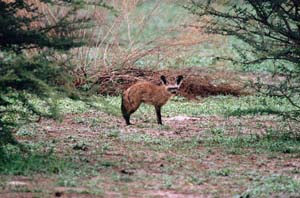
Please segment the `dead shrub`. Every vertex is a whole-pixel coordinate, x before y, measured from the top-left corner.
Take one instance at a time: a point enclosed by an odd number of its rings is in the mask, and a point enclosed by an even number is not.
[[[246,89],[247,80],[239,78],[241,74],[234,72],[224,71],[220,71],[205,69],[198,69],[192,68],[172,70],[162,70],[156,71],[148,69],[144,69],[130,68],[131,69],[126,69],[114,71],[107,71],[100,73],[96,76],[93,77],[97,79],[95,82],[96,86],[98,86],[98,94],[105,95],[112,95],[114,96],[119,95],[126,89],[133,84],[138,81],[144,80],[152,82],[156,84],[160,83],[159,77],[163,74],[163,75],[167,76],[168,80],[173,81],[177,75],[184,75],[184,79],[179,95],[189,99],[195,99],[200,96],[201,97],[206,97],[212,95],[231,95],[238,96],[251,93]]]

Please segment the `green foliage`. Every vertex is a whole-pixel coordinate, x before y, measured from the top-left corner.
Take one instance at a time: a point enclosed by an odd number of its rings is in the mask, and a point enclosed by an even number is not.
[[[169,175],[165,175],[162,179],[163,183],[163,188],[166,189],[173,189],[174,187],[173,188],[174,184],[173,185],[174,181],[173,182],[174,178],[173,177]]]
[[[192,175],[191,177],[190,175],[189,182],[191,182],[192,184],[199,185],[203,185],[201,184],[205,183],[205,179],[201,178],[202,177]]]
[[[107,135],[107,137],[116,138],[118,138],[120,134],[120,131],[117,129],[113,129],[115,130],[111,130],[106,133]]]
[[[207,32],[227,36],[234,40],[230,47],[236,50],[234,54],[218,55],[219,60],[229,60],[236,64],[240,64],[244,71],[270,71],[274,75],[285,76],[280,82],[271,84],[258,82],[257,86],[260,91],[268,95],[286,98],[293,105],[293,110],[285,113],[277,112],[286,118],[297,119],[300,117],[300,108],[299,99],[300,93],[299,86],[300,66],[299,62],[300,58],[300,46],[298,41],[300,40],[299,27],[300,18],[298,11],[300,8],[298,1],[267,0],[263,1],[250,0],[246,0],[241,3],[228,3],[225,8],[219,8],[219,1],[209,1],[196,0],[184,6],[189,10],[200,17],[209,17],[210,20],[203,27]]]
[[[271,176],[264,177],[255,182],[239,197],[243,198],[252,197],[272,197],[275,195],[280,195],[283,197],[295,197],[292,195],[298,196],[296,195],[300,193],[300,185],[299,181],[287,176],[277,175],[269,175]]]
[[[217,176],[230,176],[231,173],[232,175],[232,170],[227,168],[222,169],[213,171],[210,171],[209,174]]]
[[[286,99],[274,97],[258,96],[245,96],[241,97],[227,96],[214,96],[206,99],[202,102],[198,103],[189,102],[185,101],[186,102],[177,103],[172,101],[163,107],[163,111],[169,112],[169,115],[175,116],[176,115],[181,114],[189,116],[194,116],[196,117],[202,115],[222,115],[229,116],[254,115],[258,115],[271,114],[274,112],[283,112],[291,110],[293,108],[291,104]]]
[[[194,117],[206,115],[240,116],[247,115],[271,115],[274,113],[291,111],[293,107],[288,100],[283,98],[258,95],[256,96],[246,96],[236,97],[228,95],[229,96],[211,96],[200,102],[188,101],[181,98],[172,98],[162,109],[162,113],[163,117],[175,116],[182,115]],[[82,104],[82,110],[86,109],[87,110],[89,106],[100,110],[111,115],[117,116],[121,116],[120,111],[120,104],[121,102],[120,97],[102,96],[93,97],[86,103],[89,105],[83,105],[83,102],[77,102],[69,99],[59,100],[60,105],[70,101],[68,106],[72,106],[76,110],[79,104]],[[133,114],[132,118],[141,119],[145,122],[153,120],[155,123],[155,111],[153,107],[154,106],[142,104],[138,110]],[[167,129],[167,126],[160,126],[164,129]],[[61,109],[65,112],[66,112],[66,109]],[[180,102],[176,101],[180,99]],[[156,125],[152,127],[157,127]]]
[[[75,176],[64,175],[62,176],[61,176],[57,182],[58,187],[59,186],[68,187],[75,187],[77,186],[77,182],[78,182],[76,178],[73,177]]]
[[[291,175],[296,177],[300,170],[294,166],[293,159],[299,156],[299,138],[290,134],[269,129],[261,133],[262,126],[252,128],[257,135],[238,133],[235,121],[230,124],[218,125],[219,119],[223,119],[222,115],[235,109],[225,108],[227,104],[231,107],[235,99],[245,110],[253,105],[260,105],[279,102],[281,99],[266,97],[265,101],[260,97],[249,96],[237,98],[230,96],[218,97],[210,98],[202,103],[197,103],[176,98],[170,102],[171,107],[163,110],[165,117],[182,115],[186,106],[194,107],[194,111],[186,115],[191,116],[196,115],[205,120],[189,122],[189,127],[185,121],[169,128],[157,126],[154,119],[154,124],[146,123],[142,129],[136,125],[118,129],[115,124],[106,122],[106,120],[117,120],[120,127],[121,115],[117,118],[108,113],[101,112],[103,121],[94,132],[84,135],[79,131],[73,132],[74,127],[81,125],[92,127],[94,120],[98,121],[99,114],[95,112],[92,106],[67,98],[58,100],[60,111],[67,113],[74,106],[74,112],[88,112],[82,115],[78,114],[69,115],[67,131],[60,136],[52,137],[50,142],[49,136],[42,133],[44,127],[53,127],[53,125],[41,127],[37,133],[27,133],[28,129],[39,125],[22,127],[19,134],[26,139],[42,142],[32,144],[30,155],[19,152],[17,147],[6,145],[6,158],[9,162],[1,163],[2,179],[0,186],[4,189],[9,188],[8,183],[18,177],[10,175],[26,175],[28,186],[27,190],[32,192],[31,184],[49,178],[50,188],[44,184],[38,185],[34,189],[42,191],[41,196],[45,196],[57,192],[52,186],[64,186],[63,193],[78,196],[82,193],[109,196],[112,192],[123,196],[134,189],[144,192],[155,192],[168,189],[177,194],[181,192],[204,196],[222,196],[225,192],[227,197],[235,196],[270,197],[280,195],[298,195],[298,185]],[[120,97],[99,96],[99,99],[94,98],[94,102],[99,106],[110,103],[120,107]],[[138,115],[148,113],[155,119],[154,107],[144,105]],[[39,98],[32,97],[32,102],[35,106],[44,105]],[[272,178],[264,175],[273,173],[285,175],[281,178]],[[236,187],[228,192],[223,189],[224,184],[229,184]],[[44,151],[49,149],[45,144],[53,148],[53,154]],[[274,169],[264,165],[269,163],[277,165]],[[210,112],[204,110],[212,105]],[[181,189],[184,184],[189,189]],[[204,191],[207,186],[213,186]],[[202,123],[205,127],[198,127]],[[186,105],[177,106],[182,103]],[[173,120],[168,123],[177,122]],[[288,164],[280,163],[284,161]]]
[[[57,52],[66,54],[69,49],[83,45],[82,40],[76,39],[75,34],[70,34],[80,28],[84,28],[89,27],[88,19],[79,17],[74,20],[74,16],[76,12],[81,6],[84,1],[61,1],[57,2],[51,1],[43,1],[49,5],[55,6],[56,4],[68,6],[71,8],[63,17],[58,17],[55,24],[48,23],[46,15],[39,9],[37,4],[32,4],[27,1],[22,0],[9,2],[1,1],[0,6],[0,77],[0,151],[7,143],[17,144],[11,133],[16,130],[19,126],[40,116],[48,116],[57,117],[58,113],[56,106],[57,95],[58,91],[67,91],[72,80],[68,72],[69,69],[68,62],[60,63],[55,56]],[[31,101],[32,97],[41,98],[48,108],[47,111],[37,108]],[[27,14],[21,14],[19,10],[23,10]],[[67,93],[72,94],[73,90]],[[32,51],[28,50],[35,49]]]
[[[111,115],[117,116],[121,116],[120,107],[121,99],[118,97],[102,96],[104,97],[95,97],[95,96],[88,99],[87,104],[93,107]]]
[[[265,135],[260,136],[256,135],[240,136],[234,137],[230,137],[218,134],[213,135],[205,140],[206,144],[211,146],[216,145],[220,145],[225,147],[231,151],[229,152],[240,153],[240,150],[236,151],[232,150],[234,148],[239,149],[254,148],[258,152],[265,152],[269,151],[269,152],[292,153],[300,153],[300,138],[299,134],[296,136],[288,132],[276,131],[269,129]]]
[[[37,173],[58,174],[63,173],[67,167],[69,168],[72,166],[71,162],[68,162],[63,159],[60,159],[51,153],[52,152],[46,153],[41,153],[37,151],[25,154],[16,147],[14,146],[6,146],[0,154],[0,174],[19,175],[29,175],[33,173]]]
[[[73,37],[65,36],[68,32],[73,30],[78,29],[77,21],[71,22],[69,17],[74,14],[74,10],[69,12],[66,16],[60,19],[57,23],[53,25],[47,24],[46,20],[45,15],[41,12],[36,4],[30,4],[29,2],[22,0],[14,2],[9,2],[1,1],[0,6],[0,23],[2,28],[0,28],[0,51],[13,51],[18,53],[22,53],[21,49],[22,50],[27,49],[48,47],[57,49],[62,50],[67,50],[73,47],[83,45],[79,42],[74,40]],[[76,6],[80,2],[82,3],[84,1],[62,1],[60,3],[71,6],[74,5]],[[39,24],[39,27],[33,28],[32,25],[33,22]],[[54,1],[49,1],[45,0],[40,2],[50,3],[55,4]],[[18,13],[22,9],[27,13],[22,15],[23,14]],[[50,31],[54,31],[59,34],[49,34]]]

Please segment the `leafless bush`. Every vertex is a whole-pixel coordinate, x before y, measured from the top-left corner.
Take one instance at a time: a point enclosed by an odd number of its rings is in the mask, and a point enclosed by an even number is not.
[[[147,32],[147,28],[154,23],[153,20],[164,16],[166,6],[175,6],[176,0],[161,1],[141,0],[108,0],[103,2],[111,8],[95,5],[95,2],[90,2],[82,9],[72,15],[74,21],[83,18],[91,18],[94,23],[92,27],[69,32],[68,33],[83,39],[88,43],[83,47],[72,49],[72,57],[61,54],[56,54],[56,58],[63,64],[66,62],[70,62],[76,67],[71,71],[75,77],[74,84],[77,88],[88,82],[94,83],[102,73],[110,72],[116,69],[134,69],[136,65],[141,65],[147,68],[163,69],[165,65],[177,65],[184,66],[187,57],[192,56],[198,52],[199,48],[199,44],[213,42],[216,44],[223,41],[217,36],[212,37],[204,32],[201,28],[201,23],[205,23],[208,18],[199,22],[195,20],[192,16],[182,19],[182,16],[176,16],[173,20],[175,21],[180,19],[180,22],[176,22],[168,27],[159,27],[155,30]],[[59,18],[65,17],[71,10],[65,6],[48,7],[36,0],[29,0],[34,2],[45,15],[45,19],[44,23],[55,25]],[[146,11],[141,11],[140,7],[147,3],[152,7],[147,7]],[[42,25],[42,21],[41,23],[35,25]],[[56,34],[53,31],[49,33]],[[148,33],[156,33],[150,35]]]
[[[164,6],[169,6],[174,5],[174,1],[155,1],[145,12],[140,12],[138,7],[150,2],[146,0],[121,0],[117,1],[107,1],[106,3],[113,7],[114,11],[103,8],[94,6],[88,8],[95,23],[94,27],[90,29],[85,29],[79,32],[82,38],[88,39],[88,44],[84,47],[72,50],[75,58],[74,63],[78,67],[77,71],[85,71],[88,77],[92,77],[95,73],[113,68],[123,69],[138,65],[142,65],[146,67],[157,68],[162,68],[163,65],[175,64],[180,65],[185,65],[185,58],[195,53],[200,43],[213,41],[214,42],[221,42],[217,37],[213,38],[203,32],[197,22],[191,18],[182,20],[182,22],[166,28],[157,29],[153,35],[147,36],[147,27],[151,24],[153,19],[164,15]],[[182,16],[178,16],[174,21],[179,19]],[[200,22],[205,24],[205,21]]]
[[[219,70],[211,70],[207,68],[198,69],[194,68],[177,69],[167,70],[158,70],[129,68],[127,69],[112,71],[104,71],[98,74],[95,83],[95,85],[99,94],[106,95],[120,95],[123,91],[136,82],[144,80],[149,81],[155,84],[160,84],[160,75],[166,75],[170,81],[174,80],[177,75],[184,75],[184,80],[180,90],[180,95],[188,99],[196,99],[199,97],[206,97],[212,95],[233,95],[237,96],[251,94],[251,90],[247,87],[247,83],[250,77],[241,73]]]

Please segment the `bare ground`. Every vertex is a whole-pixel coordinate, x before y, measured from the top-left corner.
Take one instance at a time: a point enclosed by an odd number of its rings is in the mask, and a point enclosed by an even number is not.
[[[298,154],[286,154],[280,153],[258,152],[253,149],[232,150],[219,145],[208,144],[204,141],[212,135],[207,132],[214,128],[223,128],[226,132],[225,136],[236,137],[255,132],[259,135],[263,134],[269,126],[276,127],[279,123],[274,117],[268,116],[245,117],[239,118],[234,117],[226,118],[215,116],[205,116],[196,118],[180,116],[164,118],[165,125],[161,127],[155,124],[155,117],[151,116],[146,120],[133,119],[134,126],[125,126],[123,119],[100,112],[92,111],[82,114],[67,114],[61,122],[45,119],[39,123],[39,132],[33,141],[38,142],[44,141],[55,145],[54,152],[61,156],[71,156],[81,164],[94,167],[84,175],[74,176],[75,185],[69,186],[63,186],[57,183],[57,177],[44,175],[20,176],[13,176],[6,178],[7,182],[0,195],[5,198],[10,197],[173,197],[177,198],[190,197],[228,197],[239,196],[244,192],[256,181],[264,177],[272,175],[285,175],[300,180],[300,158]],[[88,122],[94,119],[99,119],[97,123]],[[25,137],[20,141],[26,141]]]

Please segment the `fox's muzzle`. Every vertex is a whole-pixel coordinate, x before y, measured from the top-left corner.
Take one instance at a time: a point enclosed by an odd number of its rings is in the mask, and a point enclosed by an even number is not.
[[[171,87],[167,89],[171,94],[177,94],[178,90],[178,88],[176,87]]]

